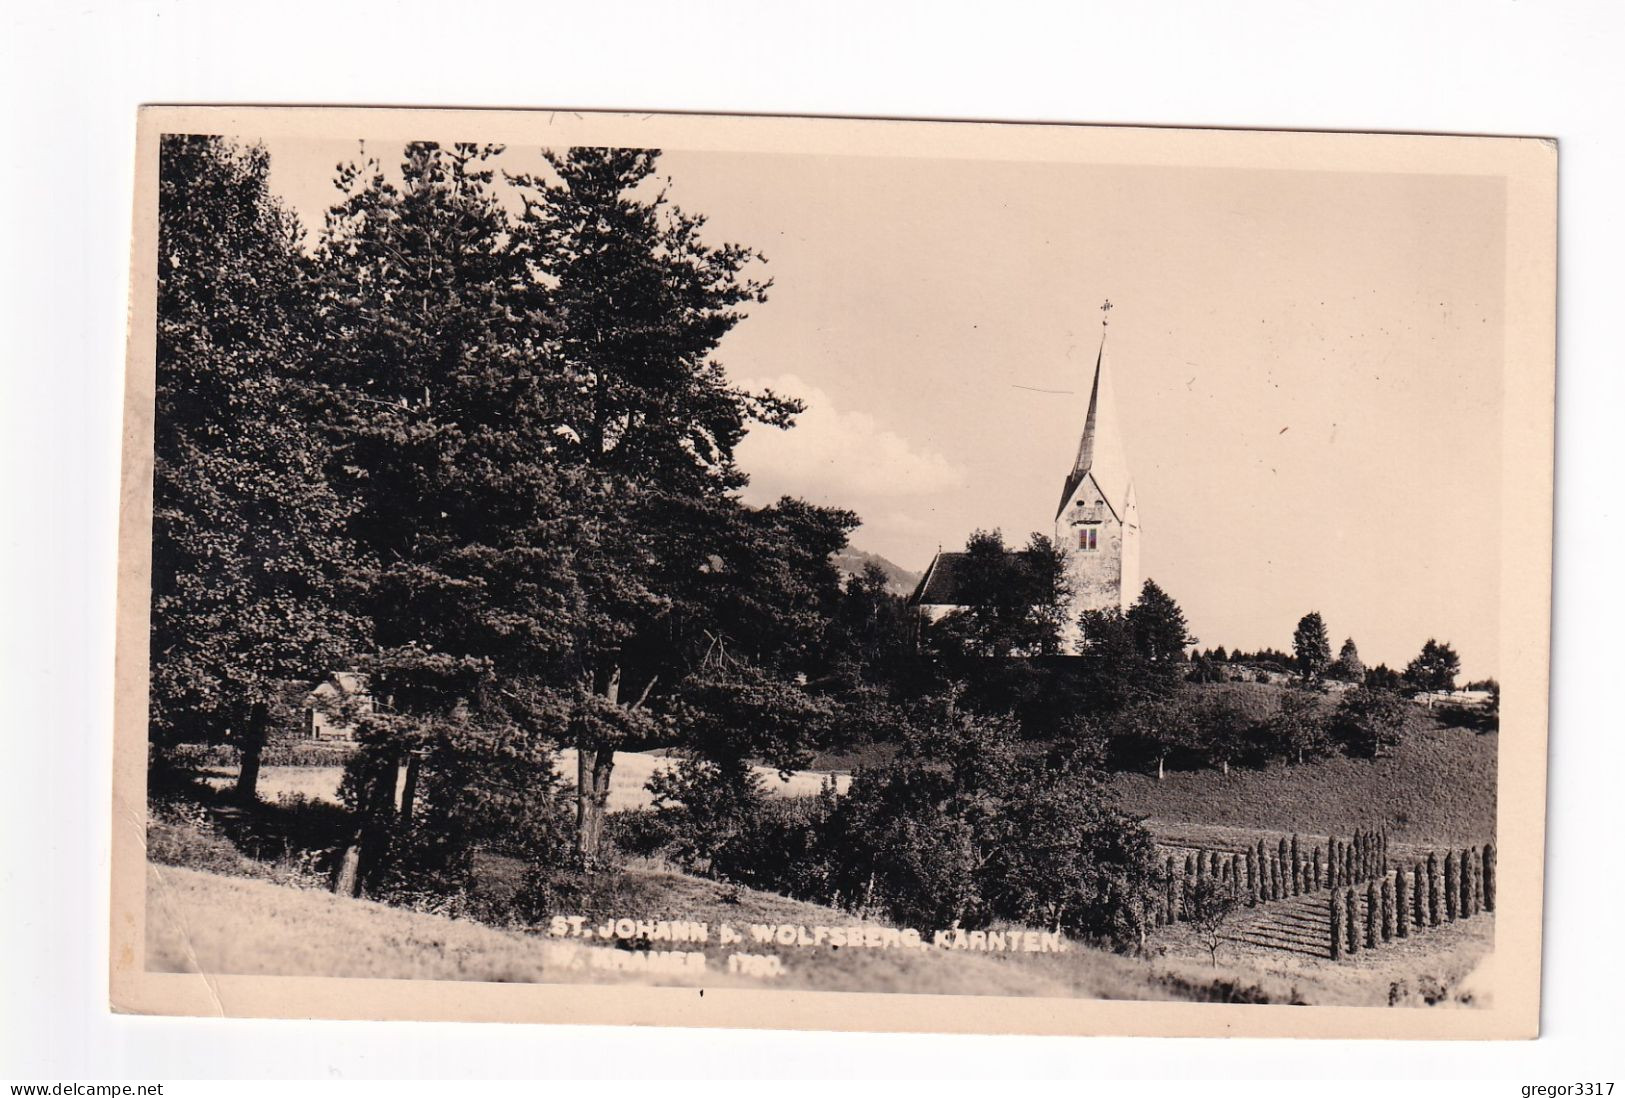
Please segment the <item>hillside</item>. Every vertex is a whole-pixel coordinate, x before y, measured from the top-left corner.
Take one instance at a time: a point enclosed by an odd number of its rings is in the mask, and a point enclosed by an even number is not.
[[[1300,765],[1273,764],[1262,770],[1233,769],[1227,777],[1217,770],[1171,772],[1159,783],[1153,775],[1119,773],[1113,780],[1126,809],[1148,817],[1148,826],[1162,839],[1194,827],[1255,829],[1269,832],[1346,835],[1355,827],[1387,826],[1393,840],[1416,845],[1478,843],[1495,834],[1497,734],[1480,734],[1461,728],[1422,727],[1412,731],[1391,755],[1374,760],[1337,756]]]
[[[904,596],[911,595],[921,577],[921,573],[909,571],[879,555],[850,546],[831,555],[831,560],[844,578],[861,574],[868,563],[875,563],[884,570],[888,578],[888,588],[892,593]]]

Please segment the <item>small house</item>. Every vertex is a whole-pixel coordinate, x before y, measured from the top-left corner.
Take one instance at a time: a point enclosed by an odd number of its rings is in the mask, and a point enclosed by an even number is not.
[[[333,673],[306,695],[303,705],[306,714],[305,739],[322,742],[354,743],[356,736],[356,725],[352,718],[357,714],[364,715],[372,712],[373,704],[366,676],[357,672],[342,671]]]

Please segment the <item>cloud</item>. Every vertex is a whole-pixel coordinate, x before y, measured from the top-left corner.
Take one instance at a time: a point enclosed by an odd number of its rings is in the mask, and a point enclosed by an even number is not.
[[[741,386],[752,390],[771,389],[776,393],[799,398],[808,406],[787,432],[759,426],[751,431],[737,449],[736,459],[753,480],[747,496],[763,501],[788,494],[827,504],[848,505],[868,499],[929,495],[962,487],[966,480],[965,471],[940,454],[916,449],[908,440],[884,426],[868,413],[840,410],[827,394],[792,374],[775,378],[743,380]]]

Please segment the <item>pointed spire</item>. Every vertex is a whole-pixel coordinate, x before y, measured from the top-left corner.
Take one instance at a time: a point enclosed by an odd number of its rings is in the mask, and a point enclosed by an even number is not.
[[[1119,520],[1123,518],[1131,485],[1112,393],[1108,364],[1104,357],[1106,312],[1111,306],[1109,300],[1102,306],[1103,329],[1091,386],[1087,413],[1074,464],[1067,478],[1057,513],[1058,518],[1086,477],[1092,477],[1107,505]]]

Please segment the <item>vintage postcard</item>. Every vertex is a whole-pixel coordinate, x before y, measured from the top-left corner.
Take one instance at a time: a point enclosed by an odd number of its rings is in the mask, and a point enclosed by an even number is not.
[[[111,979],[115,1010],[216,1015],[1080,1034],[1505,1038],[1538,1033],[1552,522],[1556,147],[1542,139],[561,112],[152,107],[139,116],[121,545]]]

